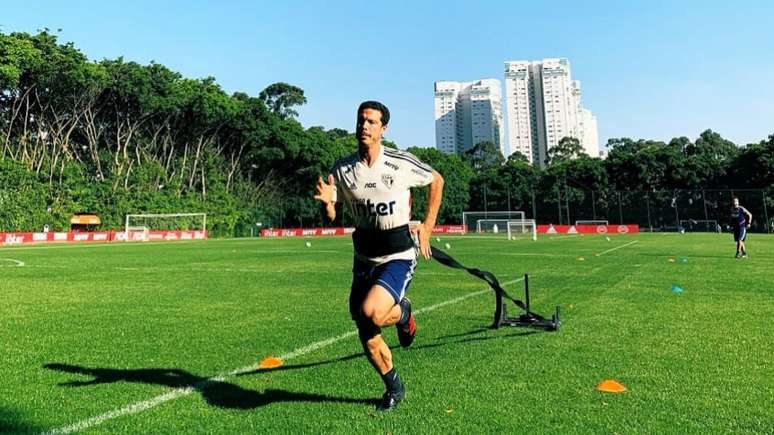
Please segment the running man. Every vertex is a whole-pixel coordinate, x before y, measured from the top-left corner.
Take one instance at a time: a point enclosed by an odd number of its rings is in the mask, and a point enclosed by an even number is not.
[[[393,364],[391,351],[382,336],[381,328],[395,325],[401,347],[410,346],[417,331],[410,301],[404,296],[411,283],[416,265],[415,245],[411,233],[418,239],[420,253],[427,260],[431,254],[429,239],[440,208],[444,181],[440,174],[408,152],[385,148],[380,142],[388,126],[390,116],[388,108],[377,101],[365,101],[359,107],[357,112],[356,133],[359,151],[336,162],[325,182],[321,176],[317,182],[315,199],[324,204],[328,218],[333,221],[336,216],[335,202],[341,201],[346,203],[356,222],[353,235],[354,255],[353,275],[349,303],[350,314],[356,324],[365,355],[384,382],[386,390],[376,410],[385,411],[393,410],[405,396],[405,388]],[[429,186],[427,214],[423,222],[413,229],[409,229],[410,207],[410,187]]]
[[[736,258],[747,258],[747,254],[745,245],[746,233],[752,221],[752,214],[747,209],[740,205],[739,200],[736,196],[733,200],[732,221],[732,225],[734,233],[734,240],[736,243]]]

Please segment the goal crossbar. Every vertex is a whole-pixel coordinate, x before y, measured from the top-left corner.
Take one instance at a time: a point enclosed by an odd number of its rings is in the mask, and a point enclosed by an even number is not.
[[[134,220],[155,219],[195,218],[196,217],[201,218],[201,228],[197,228],[197,230],[206,231],[207,215],[206,213],[153,213],[149,214],[127,214],[125,217],[125,233],[128,234],[133,231],[142,231],[146,232],[153,229],[145,225],[132,225]]]
[[[536,241],[537,239],[537,226],[533,218],[528,220],[520,221],[509,221],[507,224],[507,234],[508,240],[512,240],[520,236],[529,235],[531,240]]]
[[[502,221],[510,220],[514,221],[518,220],[523,221],[525,218],[525,211],[514,210],[510,211],[467,211],[462,213],[462,224],[469,230],[478,220],[504,220]]]

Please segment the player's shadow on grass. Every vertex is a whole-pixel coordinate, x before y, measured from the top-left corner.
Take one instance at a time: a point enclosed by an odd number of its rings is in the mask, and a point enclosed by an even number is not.
[[[469,336],[479,334],[493,330],[489,328],[483,328],[463,333],[444,336],[436,338],[435,340],[462,337],[469,337],[464,339],[435,342],[426,344],[416,345],[404,350],[407,351],[420,351],[455,344],[503,339],[522,336],[526,336],[539,333],[539,331],[531,330],[510,334],[500,334],[488,336],[471,337]],[[279,371],[304,369],[337,363],[360,358],[365,358],[363,352],[332,359],[308,363],[288,365],[283,365],[279,367],[263,369],[259,368],[254,370],[237,374],[237,376],[245,376]],[[397,350],[402,349],[397,344],[389,347],[393,350]]]
[[[89,380],[79,380],[60,383],[59,385],[69,387],[76,387],[121,382],[130,382],[157,385],[173,388],[190,388],[200,393],[207,403],[216,407],[244,410],[258,408],[275,402],[325,402],[366,404],[375,405],[378,401],[374,399],[363,399],[336,397],[316,394],[294,392],[276,389],[268,389],[261,392],[245,389],[237,385],[220,380],[204,378],[179,369],[122,369],[90,368],[67,364],[51,363],[43,366],[43,368],[93,377]]]
[[[289,370],[294,370],[310,368],[325,365],[361,358],[365,358],[364,353],[357,353],[338,358],[309,363],[289,365],[283,365],[279,367],[267,369],[258,368],[247,372],[238,373],[237,376],[243,376],[254,375],[259,373],[274,372]]]
[[[23,414],[13,409],[0,406],[0,433],[41,433],[42,429],[26,422]]]

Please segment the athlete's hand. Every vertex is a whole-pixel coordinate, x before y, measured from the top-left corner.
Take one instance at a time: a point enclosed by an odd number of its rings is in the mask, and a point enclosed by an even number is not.
[[[431,231],[428,230],[422,222],[412,230],[415,234],[419,240],[420,250],[421,255],[426,259],[431,259],[431,254],[430,237]]]
[[[333,175],[329,175],[327,184],[322,178],[323,177],[318,177],[318,181],[316,187],[316,194],[313,198],[319,201],[326,205],[330,205],[333,201],[333,197],[334,181]]]

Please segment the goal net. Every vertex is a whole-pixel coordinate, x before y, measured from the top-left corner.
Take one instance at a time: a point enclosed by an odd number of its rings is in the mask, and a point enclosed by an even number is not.
[[[537,238],[536,222],[530,218],[529,220],[519,221],[508,221],[506,227],[508,240],[530,239],[536,242]]]
[[[720,228],[716,220],[701,220],[687,219],[685,220],[680,220],[680,227],[686,231],[691,232],[720,232]]]
[[[133,241],[146,241],[155,238],[164,239],[166,235],[172,232],[181,232],[185,233],[179,238],[205,238],[206,230],[206,213],[171,213],[169,214],[127,214],[125,220],[125,234],[126,240]],[[195,232],[197,235],[191,235],[187,232]],[[174,238],[175,234],[169,237]]]
[[[478,222],[483,220],[486,228],[486,221],[492,221],[492,225],[497,224],[499,231],[503,232],[507,231],[505,225],[507,221],[524,221],[525,217],[525,213],[522,211],[469,211],[462,214],[462,222],[465,227],[466,231],[472,231],[475,227],[477,232],[481,232],[478,229]],[[500,220],[500,223],[495,222]]]

